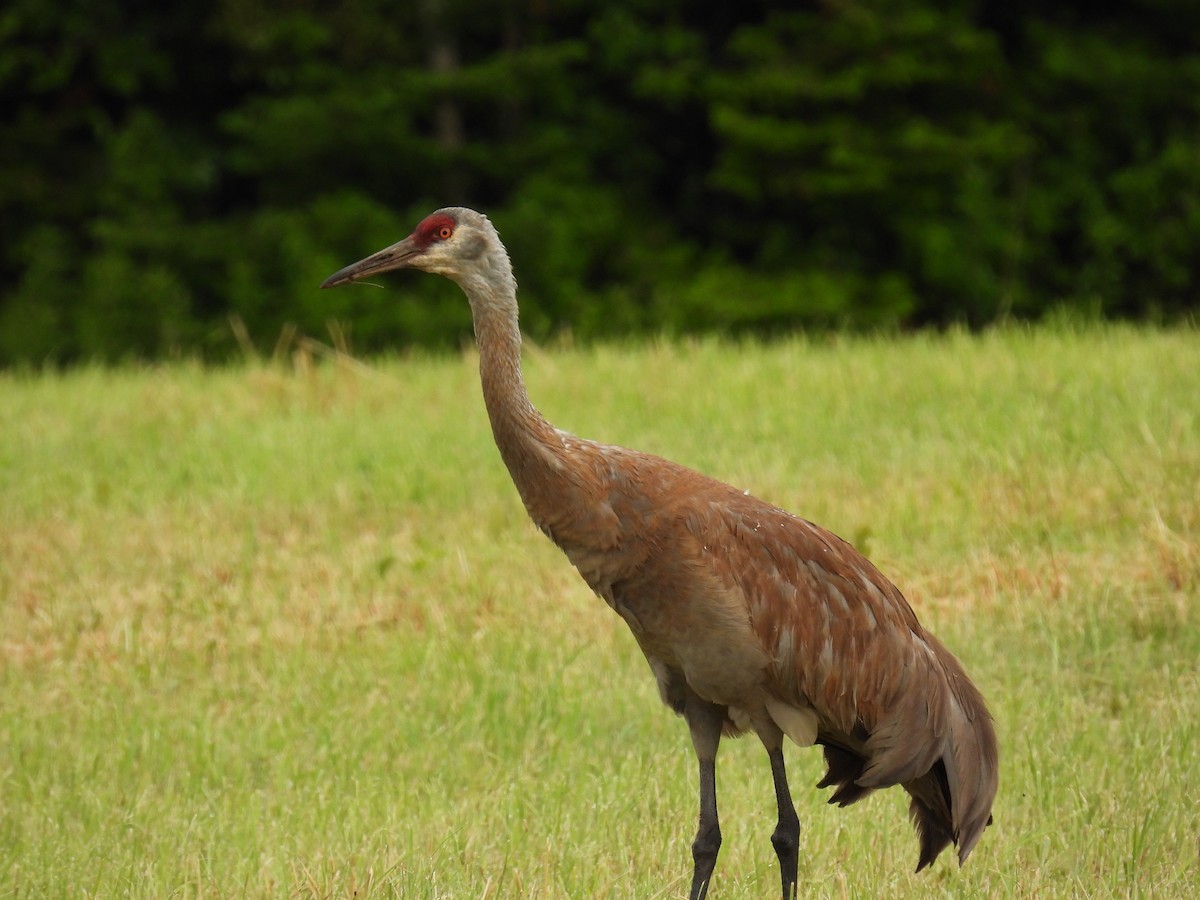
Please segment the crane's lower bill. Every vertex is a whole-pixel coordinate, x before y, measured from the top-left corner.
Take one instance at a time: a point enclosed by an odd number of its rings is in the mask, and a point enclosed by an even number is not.
[[[334,287],[361,280],[369,276],[408,267],[412,259],[419,255],[421,251],[410,238],[406,239],[377,252],[334,273],[322,283],[321,288]]]

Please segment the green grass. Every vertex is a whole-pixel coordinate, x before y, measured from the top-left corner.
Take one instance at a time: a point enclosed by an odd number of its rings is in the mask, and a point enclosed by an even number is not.
[[[684,725],[659,704],[649,671],[622,623],[585,589],[563,558],[528,522],[489,437],[472,355],[335,365],[253,363],[215,371],[196,366],[0,375],[0,896],[137,896],[672,897],[686,894],[696,810],[694,765]],[[892,790],[844,811],[824,805],[818,753],[790,748],[788,757],[802,828],[801,888],[826,896],[1191,896],[1200,882],[1200,339],[1194,330],[1063,328],[884,339],[795,340],[763,347],[715,342],[529,351],[526,368],[534,399],[555,423],[583,435],[659,452],[750,489],[854,540],[901,586],[921,616],[963,660],[993,707],[1002,741],[1002,777],[994,824],[961,872],[946,859],[920,876],[902,794]],[[765,754],[753,739],[723,744],[718,773],[724,841],[711,897],[776,895],[772,794]]]

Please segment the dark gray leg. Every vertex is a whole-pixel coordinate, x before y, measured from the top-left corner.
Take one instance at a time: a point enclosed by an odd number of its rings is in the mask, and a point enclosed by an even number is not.
[[[782,747],[778,745],[768,749],[778,811],[778,823],[770,839],[779,859],[783,900],[795,900],[797,884],[799,824],[787,783]]]
[[[688,701],[684,714],[688,723],[699,766],[699,786],[700,800],[699,825],[692,848],[694,863],[694,873],[689,900],[703,900],[706,895],[721,843],[721,837],[717,813],[715,778],[715,758],[720,739],[725,713],[723,708],[693,698]]]

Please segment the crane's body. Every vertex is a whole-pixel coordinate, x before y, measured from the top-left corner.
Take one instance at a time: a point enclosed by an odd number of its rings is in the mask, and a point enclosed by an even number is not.
[[[720,844],[715,791],[715,755],[721,735],[755,731],[770,755],[779,819],[772,840],[780,860],[784,898],[795,892],[799,826],[787,785],[782,753],[784,735],[800,746],[822,744],[829,770],[819,786],[836,788],[829,802],[846,805],[879,788],[900,784],[911,796],[910,813],[920,838],[920,870],[952,842],[964,862],[988,823],[998,782],[996,737],[984,701],[957,661],[920,623],[900,592],[855,548],[826,530],[733,487],[660,457],[579,438],[551,426],[530,402],[521,375],[516,289],[508,256],[488,218],[471,210],[451,207],[428,216],[410,237],[330,276],[327,288],[396,268],[420,268],[457,280],[471,301],[485,402],[498,448],[532,520],[561,548],[591,588],[625,620],[652,668],[663,701],[687,721],[700,765],[700,815],[691,898],[704,898]]]

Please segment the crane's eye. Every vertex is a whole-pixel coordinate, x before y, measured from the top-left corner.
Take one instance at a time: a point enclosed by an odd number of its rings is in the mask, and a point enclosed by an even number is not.
[[[443,225],[436,231],[437,237],[441,240],[445,240],[450,238],[453,232],[452,226],[447,225]]]

